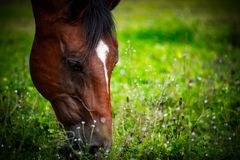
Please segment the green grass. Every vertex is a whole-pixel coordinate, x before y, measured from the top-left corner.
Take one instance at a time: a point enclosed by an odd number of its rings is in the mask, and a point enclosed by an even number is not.
[[[155,0],[145,1],[123,0],[113,13],[116,20],[120,60],[113,72],[111,83],[111,90],[113,110],[113,148],[111,152],[105,155],[101,159],[214,159],[237,159],[240,155],[240,69],[240,35],[238,15],[239,4],[235,3],[214,1],[210,2],[202,1],[173,1]],[[65,133],[59,126],[49,102],[40,96],[32,84],[29,72],[29,56],[34,34],[34,23],[29,2],[20,2],[10,1],[0,6],[0,125],[0,159],[65,159],[58,151],[65,140]],[[90,155],[79,155],[83,159],[88,159]]]

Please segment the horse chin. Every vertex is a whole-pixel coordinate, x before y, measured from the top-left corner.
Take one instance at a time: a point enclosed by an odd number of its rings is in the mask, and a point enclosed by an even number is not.
[[[101,125],[96,123],[96,127],[87,123],[85,124],[75,125],[67,129],[67,139],[66,143],[64,147],[66,151],[65,150],[65,154],[69,155],[70,154],[74,155],[77,153],[88,153],[95,156],[100,157],[102,155],[111,151],[112,141],[112,136],[110,132],[107,132],[107,126],[99,126]]]
[[[111,145],[103,147],[100,147],[93,143],[87,146],[85,145],[87,144],[82,144],[74,142],[69,142],[69,139],[68,142],[67,142],[59,149],[59,153],[64,156],[67,160],[77,160],[81,159],[81,154],[85,154],[87,153],[98,159],[99,158],[103,157],[103,156],[111,151]]]

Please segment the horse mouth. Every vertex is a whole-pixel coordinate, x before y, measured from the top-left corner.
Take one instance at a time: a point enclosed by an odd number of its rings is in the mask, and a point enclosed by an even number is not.
[[[103,156],[111,151],[111,147],[102,147],[95,145],[83,146],[79,146],[79,144],[72,144],[66,143],[66,144],[62,146],[59,150],[59,153],[65,157],[69,160],[77,160],[81,159],[81,156],[85,154],[89,155],[89,153],[92,157],[99,158],[103,157]]]
[[[65,157],[68,159],[81,159],[81,156],[86,155],[91,156],[96,158],[100,158],[111,151],[112,141],[111,136],[108,132],[105,136],[105,134],[100,134],[102,130],[97,127],[101,127],[98,122],[95,121],[96,127],[92,125],[88,125],[88,123],[84,123],[78,124],[78,127],[74,126],[71,126],[73,127],[66,129],[69,131],[66,131],[67,135],[64,145],[60,148],[59,152]]]

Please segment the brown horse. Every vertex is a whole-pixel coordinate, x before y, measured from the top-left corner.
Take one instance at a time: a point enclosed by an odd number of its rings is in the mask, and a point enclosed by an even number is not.
[[[114,24],[111,11],[118,4],[120,0],[31,0],[36,26],[36,32],[31,52],[30,63],[30,69],[33,83],[41,94],[50,101],[55,112],[57,118],[64,127],[66,131],[71,132],[73,137],[78,140],[78,144],[80,144],[80,149],[84,149],[84,146],[88,146],[89,153],[96,153],[99,148],[110,149],[112,142],[112,112],[110,98],[110,81],[111,73],[118,60],[118,45],[115,35]]]

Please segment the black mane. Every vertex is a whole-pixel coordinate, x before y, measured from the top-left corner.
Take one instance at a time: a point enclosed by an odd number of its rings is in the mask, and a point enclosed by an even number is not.
[[[71,13],[70,17],[73,19],[77,18],[79,12],[77,11],[82,10],[82,5],[86,4],[86,7],[84,7],[81,17],[83,24],[84,35],[85,37],[86,43],[88,50],[91,50],[96,48],[101,37],[104,36],[112,36],[112,35],[115,31],[115,26],[114,22],[113,17],[110,10],[106,5],[106,0],[89,0],[87,4],[85,0],[74,0],[72,4],[70,9]]]

